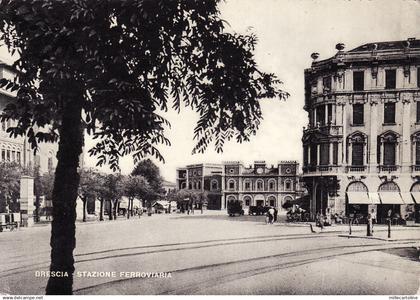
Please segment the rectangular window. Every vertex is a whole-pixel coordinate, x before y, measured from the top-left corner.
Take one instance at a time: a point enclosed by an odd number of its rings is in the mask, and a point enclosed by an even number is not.
[[[395,103],[389,102],[384,104],[384,123],[387,124],[394,124],[395,122]]]
[[[321,124],[319,125],[324,125],[325,123],[325,106],[323,105],[319,106],[318,106],[316,110],[316,117],[317,123]]]
[[[420,101],[417,101],[416,104],[416,122],[420,122]]]
[[[396,70],[394,69],[390,70],[386,70],[385,73],[385,88],[388,89],[395,89],[396,87]]]
[[[420,68],[417,68],[417,87],[420,87]]]
[[[364,145],[361,143],[355,143],[353,144],[352,145],[352,165],[355,166],[362,166],[364,165],[363,160]]]
[[[245,182],[245,190],[249,191],[250,189],[250,182]]]
[[[18,152],[16,152],[16,159],[19,164],[21,163],[21,154],[18,150]]]
[[[364,89],[364,71],[354,71],[353,74],[353,90],[356,91],[363,91]]]
[[[420,142],[417,142],[416,145],[416,158],[415,165],[420,165]]]
[[[310,148],[310,163],[312,166],[316,166],[317,164],[317,146],[316,144],[312,144]]]
[[[15,161],[16,160],[15,151],[12,151],[11,154],[11,161]]]
[[[389,166],[394,166],[396,161],[396,148],[395,150],[396,144],[394,143],[384,143],[384,165]]]
[[[2,148],[1,155],[2,161],[5,161],[6,159],[6,151],[3,149]]]
[[[303,149],[303,165],[306,166],[308,165],[308,146],[304,146]]]
[[[10,161],[10,155],[11,157],[10,153],[11,155],[10,150],[7,150],[6,153],[6,160],[9,161]]]
[[[320,156],[321,154],[320,161],[320,165],[329,165],[329,143],[323,143],[325,144],[321,144],[321,151]]]
[[[329,124],[331,124],[332,120],[332,111],[333,107],[332,104],[328,104],[328,112],[327,119]]]
[[[324,92],[331,91],[331,76],[325,76],[327,77],[323,77],[323,86]]]
[[[333,164],[336,165],[338,164],[338,143],[333,143]]]
[[[353,125],[363,125],[364,123],[364,104],[353,104]]]

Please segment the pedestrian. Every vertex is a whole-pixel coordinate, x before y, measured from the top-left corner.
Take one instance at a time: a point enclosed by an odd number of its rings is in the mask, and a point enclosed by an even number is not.
[[[322,230],[324,226],[324,218],[321,212],[322,211],[319,211],[316,216],[316,223],[318,224],[315,224],[321,228],[321,230]]]
[[[327,208],[326,210],[325,225],[330,226],[332,223],[331,213],[330,208]]]
[[[278,216],[278,211],[275,207],[274,209],[274,222],[277,222]]]
[[[273,224],[274,216],[274,212],[275,212],[273,207],[270,207],[268,211],[269,217],[269,223],[272,224]]]
[[[376,225],[377,221],[377,214],[375,210],[376,209],[371,209],[371,213],[369,214],[371,214],[372,224],[372,234],[374,230],[373,229],[375,223]]]

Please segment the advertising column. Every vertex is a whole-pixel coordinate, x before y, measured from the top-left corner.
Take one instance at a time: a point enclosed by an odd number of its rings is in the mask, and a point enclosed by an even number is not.
[[[20,184],[20,209],[22,226],[27,227],[32,226],[34,221],[33,216],[35,207],[34,206],[34,182],[33,177],[27,176],[25,175],[21,177]]]

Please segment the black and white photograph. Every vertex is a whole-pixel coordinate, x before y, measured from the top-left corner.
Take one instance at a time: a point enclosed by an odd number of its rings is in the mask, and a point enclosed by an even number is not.
[[[378,296],[394,300],[415,300],[420,298],[420,1],[414,0],[0,0],[0,295],[3,300],[41,300],[64,295],[83,296],[140,296],[163,295],[211,296],[233,295],[290,297],[333,296]]]

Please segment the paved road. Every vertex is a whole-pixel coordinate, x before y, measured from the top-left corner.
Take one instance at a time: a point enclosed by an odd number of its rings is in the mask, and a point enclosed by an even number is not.
[[[390,241],[363,238],[351,239],[339,236],[346,227],[328,228],[326,232],[312,234],[307,226],[288,226],[283,224],[265,225],[262,217],[250,217],[230,218],[225,215],[210,213],[203,215],[157,215],[127,220],[108,221],[97,223],[77,224],[76,272],[87,275],[97,275],[89,272],[108,272],[105,277],[75,277],[74,288],[76,294],[387,294],[419,294],[420,278],[420,263],[415,261],[413,245],[420,240],[420,229],[393,231],[394,237],[401,236],[400,240]],[[36,276],[36,272],[47,271],[49,262],[49,226],[21,229],[17,232],[4,232],[0,234],[0,293],[17,294],[42,294],[48,278]],[[165,272],[165,278],[144,278],[157,272]],[[385,228],[378,227],[375,236],[385,236]],[[364,228],[356,228],[354,235],[362,236]]]

